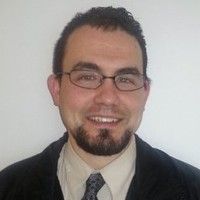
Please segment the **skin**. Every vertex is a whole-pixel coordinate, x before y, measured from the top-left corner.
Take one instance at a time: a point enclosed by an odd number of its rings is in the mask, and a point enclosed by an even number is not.
[[[53,99],[55,105],[59,107],[62,120],[69,133],[69,140],[74,150],[87,164],[96,169],[100,169],[121,155],[122,151],[116,154],[108,156],[98,156],[87,152],[78,146],[73,136],[75,133],[75,129],[79,126],[83,126],[87,133],[89,142],[95,142],[99,133],[99,129],[109,129],[112,139],[117,142],[122,138],[126,130],[132,130],[134,134],[139,126],[141,121],[144,109],[149,92],[149,83],[147,82],[145,87],[135,91],[128,92],[120,91],[116,88],[111,79],[106,79],[100,87],[94,90],[81,88],[76,86],[69,81],[69,76],[63,76],[60,83],[53,74],[48,77],[48,87]],[[142,75],[143,71],[143,65],[141,49],[136,39],[124,31],[119,29],[112,31],[99,29],[84,25],[73,32],[68,40],[63,61],[63,71],[70,72],[77,63],[84,62],[95,64],[98,68],[99,72],[107,76],[111,76],[115,75],[117,71],[127,68],[132,68],[138,70]],[[107,123],[103,122],[96,122],[92,121],[92,117],[99,117],[107,119],[114,119],[118,122],[111,122]],[[78,68],[84,68],[81,64]]]

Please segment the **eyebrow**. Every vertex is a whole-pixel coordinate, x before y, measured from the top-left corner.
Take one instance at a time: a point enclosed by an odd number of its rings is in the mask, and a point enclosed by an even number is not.
[[[115,74],[141,74],[138,69],[137,67],[129,67],[131,66],[123,68],[122,68],[118,70],[117,70]]]
[[[81,69],[86,70],[92,70],[96,71],[101,72],[101,70],[99,66],[96,63],[88,62],[81,61],[77,63],[72,67],[72,70],[77,70]],[[138,69],[137,67],[128,66],[128,67],[121,68],[116,71],[115,74],[141,74]]]
[[[100,71],[100,69],[98,65],[94,63],[88,62],[84,62],[83,61],[76,63],[72,68],[72,70],[82,69],[86,69],[91,70]]]

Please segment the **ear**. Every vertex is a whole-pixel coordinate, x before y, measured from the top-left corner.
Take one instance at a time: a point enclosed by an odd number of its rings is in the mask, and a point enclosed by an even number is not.
[[[60,102],[60,84],[61,84],[59,79],[53,74],[52,74],[48,77],[47,82],[48,88],[53,100],[55,106],[59,106]]]

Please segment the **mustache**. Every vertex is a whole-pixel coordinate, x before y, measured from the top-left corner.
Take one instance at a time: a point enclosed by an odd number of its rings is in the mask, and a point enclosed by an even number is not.
[[[122,116],[126,115],[130,112],[129,109],[128,109],[114,105],[95,105],[91,106],[87,109],[86,110],[87,115],[88,113],[94,115],[109,115],[107,116],[112,115],[110,116],[115,115],[119,116],[118,115]]]

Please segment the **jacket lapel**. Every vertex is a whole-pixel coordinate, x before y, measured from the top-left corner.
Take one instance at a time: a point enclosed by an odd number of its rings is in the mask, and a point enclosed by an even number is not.
[[[178,172],[172,161],[171,157],[161,151],[153,148],[149,145],[143,141],[135,134],[136,140],[136,170],[135,175],[130,185],[126,200],[130,200],[134,199],[139,200],[184,200],[188,199],[183,185],[178,174]]]
[[[57,176],[57,164],[60,152],[63,146],[67,139],[66,133],[65,136],[56,142],[55,142],[48,147],[39,155],[39,159],[37,164],[35,165],[33,170],[31,170],[31,174],[29,174],[24,182],[24,187],[22,188],[27,188],[22,192],[24,197],[19,200],[25,199],[32,200],[63,200],[63,197],[59,182]]]

